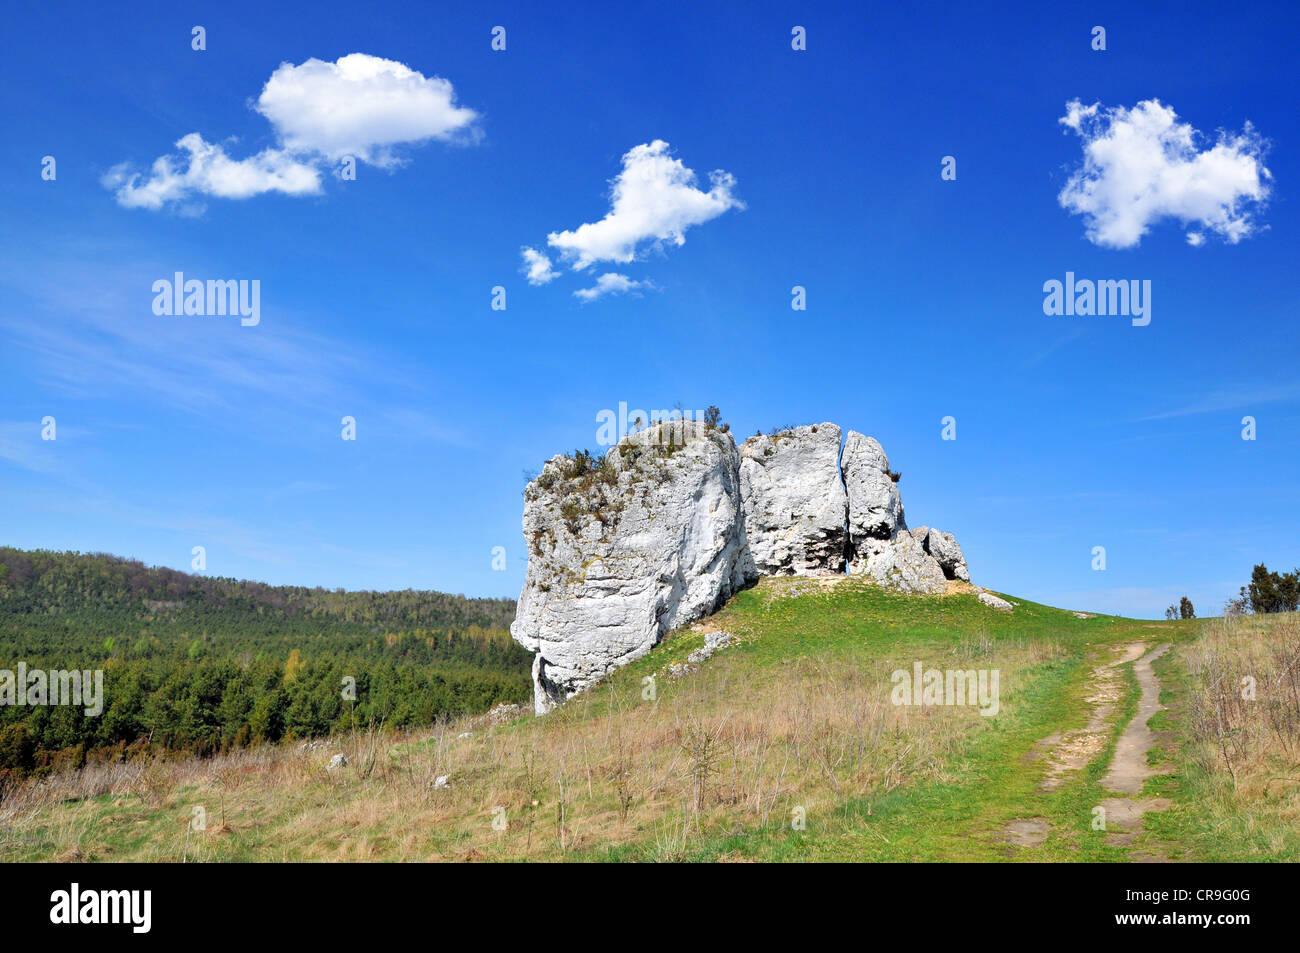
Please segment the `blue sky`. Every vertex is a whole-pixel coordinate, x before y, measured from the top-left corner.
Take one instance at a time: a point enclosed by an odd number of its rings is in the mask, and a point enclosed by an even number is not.
[[[1261,560],[1280,570],[1300,565],[1300,383],[1296,371],[1296,105],[1280,92],[1300,42],[1297,11],[1287,5],[957,4],[599,4],[548,13],[535,4],[348,5],[322,15],[315,5],[222,4],[124,14],[95,5],[13,11],[0,47],[10,80],[0,87],[0,160],[7,171],[0,242],[0,543],[111,552],[188,570],[192,546],[206,546],[208,573],[295,584],[516,596],[523,578],[522,475],[556,452],[594,444],[601,409],[719,406],[737,434],[826,419],[879,438],[901,479],[909,521],[955,532],[979,584],[1066,607],[1157,617],[1184,593],[1210,615]],[[1074,209],[1057,199],[1084,162],[1086,140],[1059,122],[1073,101],[1100,104],[1101,133],[1132,130],[1141,103],[1157,100],[1202,135],[1193,152],[1208,152],[1225,129],[1230,162],[1188,182],[1175,168],[1135,199],[1112,168]],[[695,176],[675,227],[637,237],[638,209],[576,243],[596,258],[588,267],[547,238],[605,218],[628,152],[657,142]],[[404,65],[417,117],[448,128],[401,142],[403,117],[311,112],[350,53]],[[1044,281],[1078,277],[1151,280],[1151,321],[1043,314]],[[154,315],[152,284],[180,270],[190,278],[259,280],[261,319]],[[236,166],[232,177],[159,185],[158,208],[145,205],[152,164],[194,133]],[[298,173],[316,188],[226,197],[253,156],[267,157],[257,175]],[[521,272],[524,246],[545,253],[558,277],[535,285]],[[1241,165],[1269,172],[1263,202],[1232,191]],[[603,273],[647,285],[582,300]],[[359,154],[355,181],[337,176],[342,149]],[[1141,240],[1116,248],[1116,235],[1137,222]],[[357,440],[340,439],[342,416],[356,417]],[[1241,440],[1243,415],[1257,418],[1257,440]],[[807,50],[791,50],[792,26],[806,27]],[[792,286],[806,287],[807,310],[791,310]],[[940,179],[942,157],[956,157],[956,181]],[[1106,51],[1091,50],[1093,26],[1106,27]],[[957,440],[941,440],[943,417],[957,419]],[[206,50],[191,49],[192,26],[205,27]],[[495,25],[506,27],[506,50],[490,49]],[[57,439],[41,440],[43,417],[55,417]],[[492,569],[492,547],[506,547],[506,570]],[[1094,546],[1106,547],[1106,571],[1092,570]],[[490,308],[495,286],[506,288],[506,310]]]

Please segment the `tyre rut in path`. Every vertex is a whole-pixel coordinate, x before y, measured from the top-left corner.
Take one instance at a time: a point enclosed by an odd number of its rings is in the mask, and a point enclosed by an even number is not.
[[[1046,768],[1039,789],[1053,793],[1075,772],[1086,766],[1102,749],[1112,729],[1116,707],[1123,693],[1119,669],[1132,662],[1140,691],[1137,713],[1124,729],[1102,786],[1116,794],[1139,795],[1147,778],[1162,772],[1149,767],[1146,756],[1156,739],[1147,722],[1159,709],[1159,685],[1151,664],[1171,647],[1167,642],[1148,652],[1146,643],[1137,642],[1123,647],[1118,657],[1095,668],[1089,680],[1086,701],[1092,706],[1087,726],[1042,738],[1026,760],[1046,759]],[[1106,835],[1106,843],[1115,846],[1131,846],[1141,828],[1141,817],[1146,811],[1167,809],[1171,802],[1163,798],[1138,799],[1117,796],[1101,802],[1108,826],[1119,829]],[[1043,818],[1013,820],[1005,829],[1004,838],[1011,845],[1036,848],[1046,840],[1050,827]],[[1134,861],[1162,861],[1164,857],[1135,853]]]
[[[1030,758],[1045,757],[1047,762],[1044,778],[1038,787],[1045,791],[1053,791],[1059,788],[1072,773],[1082,769],[1103,749],[1111,731],[1117,705],[1124,693],[1121,672],[1123,666],[1140,658],[1147,649],[1146,643],[1134,643],[1123,647],[1118,657],[1095,668],[1089,678],[1086,700],[1092,709],[1086,727],[1054,734],[1040,741]]]
[[[1164,811],[1173,804],[1168,798],[1139,798],[1146,780],[1154,775],[1167,773],[1166,769],[1152,768],[1148,763],[1148,754],[1157,737],[1148,724],[1150,718],[1163,708],[1159,703],[1159,683],[1151,664],[1170,650],[1170,643],[1164,643],[1134,662],[1134,670],[1140,689],[1138,711],[1125,729],[1117,745],[1109,771],[1102,781],[1103,789],[1128,796],[1104,799],[1100,805],[1105,811],[1108,830],[1115,827],[1119,830],[1107,834],[1106,843],[1119,846],[1131,846],[1142,827],[1142,816],[1149,811]],[[1131,858],[1139,862],[1166,862],[1167,858],[1160,855],[1137,852]]]

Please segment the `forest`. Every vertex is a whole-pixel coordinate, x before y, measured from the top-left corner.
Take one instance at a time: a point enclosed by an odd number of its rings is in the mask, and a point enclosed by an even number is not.
[[[516,605],[509,599],[474,599],[432,591],[355,592],[282,586],[189,574],[104,554],[20,550],[0,546],[0,673],[17,669],[103,670],[103,712],[89,718],[81,707],[0,705],[0,782],[97,759],[129,758],[145,752],[180,752],[205,755],[233,747],[311,737],[368,725],[403,727],[431,724],[441,717],[484,711],[501,702],[525,702],[530,698],[529,655],[508,636]]]

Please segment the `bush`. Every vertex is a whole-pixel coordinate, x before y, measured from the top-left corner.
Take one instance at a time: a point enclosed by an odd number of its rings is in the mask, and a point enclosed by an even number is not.
[[[724,433],[730,431],[730,424],[720,422],[720,409],[715,405],[710,405],[706,410],[704,416],[704,422],[707,429],[717,429]]]
[[[581,518],[586,512],[586,508],[578,498],[570,498],[562,504],[560,514],[571,534],[576,536],[581,528]]]
[[[1247,593],[1251,610],[1257,613],[1266,613],[1296,611],[1300,600],[1300,570],[1284,574],[1269,571],[1264,564],[1258,564],[1253,569]]]
[[[34,745],[25,725],[18,722],[0,729],[0,771],[7,777],[20,777],[30,772],[33,766]]]
[[[584,476],[594,471],[597,467],[597,463],[591,452],[585,449],[575,450],[572,458],[574,462],[574,466],[570,473],[570,476],[576,478]]]
[[[1239,597],[1226,600],[1224,606],[1224,616],[1236,616],[1245,614],[1249,609],[1249,594],[1245,586],[1239,588]]]

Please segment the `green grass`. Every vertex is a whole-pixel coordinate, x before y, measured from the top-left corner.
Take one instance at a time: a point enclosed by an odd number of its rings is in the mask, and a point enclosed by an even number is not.
[[[1234,802],[1221,773],[1202,765],[1184,713],[1195,686],[1184,652],[1214,623],[1142,621],[1102,615],[1079,619],[1074,613],[1018,599],[1010,615],[985,607],[970,591],[935,597],[906,596],[856,580],[773,579],[739,594],[703,625],[673,633],[660,647],[543,719],[528,718],[464,735],[467,722],[389,743],[374,776],[347,774],[328,779],[310,759],[287,752],[274,768],[249,769],[247,784],[226,793],[231,830],[183,839],[190,804],[205,803],[210,828],[220,823],[211,768],[193,767],[152,807],[130,791],[81,801],[47,804],[0,824],[0,859],[180,859],[222,860],[467,858],[602,861],[680,860],[841,861],[1123,862],[1142,851],[1178,860],[1293,859],[1296,840],[1287,811]],[[1129,644],[1167,642],[1175,649],[1156,663],[1165,711],[1151,723],[1164,734],[1149,758],[1171,770],[1148,781],[1142,797],[1171,797],[1171,810],[1148,814],[1133,845],[1119,846],[1091,827],[1115,744],[1137,708],[1138,689],[1131,664],[1118,668],[1118,696],[1089,759],[1052,791],[1040,787],[1046,766],[1041,741],[1088,724],[1094,672]],[[1000,712],[988,718],[969,708],[901,711],[889,705],[890,673],[918,661],[927,668],[1000,669]],[[706,796],[692,805],[689,744],[694,731],[717,732],[719,759],[704,773]],[[728,630],[736,640],[689,676],[670,678],[668,670],[704,643],[704,628]],[[1011,821],[1046,821],[1047,837],[1039,846],[1014,846],[1005,835]],[[619,760],[637,780],[625,818],[620,806]],[[431,795],[422,779],[445,772],[454,779],[447,793]],[[489,824],[498,806],[510,817],[505,831]],[[654,677],[655,699],[642,697],[646,678]],[[804,830],[791,825],[796,808],[805,812]],[[567,794],[560,805],[557,780],[563,775]]]
[[[1173,799],[1173,809],[1153,816],[1147,826],[1153,837],[1174,846],[1173,859],[1219,862],[1248,860],[1275,862],[1300,860],[1300,763],[1270,743],[1239,767],[1237,784],[1223,766],[1215,764],[1214,754],[1192,729],[1191,706],[1200,683],[1190,668],[1187,653],[1172,653],[1154,663],[1162,685],[1161,703],[1169,709],[1154,716],[1150,726],[1169,735],[1156,756],[1171,768],[1170,774],[1152,779],[1148,786],[1155,794]],[[1295,641],[1295,615],[1279,615],[1238,623],[1241,629],[1252,625],[1257,631],[1238,634],[1236,644],[1228,643],[1229,652],[1242,648],[1242,641],[1258,644],[1260,629],[1270,637]],[[1222,626],[1221,620],[1207,620],[1206,627]]]
[[[825,592],[804,581],[779,581],[771,589],[742,592],[710,622],[745,639],[730,661],[753,670],[751,677],[799,658],[848,657],[869,671],[883,673],[917,659],[938,658],[965,644],[987,639],[991,657],[1000,645],[1046,640],[1064,649],[1062,657],[1034,667],[1024,685],[1008,698],[1004,690],[1002,713],[988,720],[954,767],[962,783],[905,785],[878,799],[849,798],[809,814],[805,831],[793,830],[788,818],[755,830],[706,836],[684,853],[684,859],[707,861],[721,859],[899,861],[1115,861],[1128,859],[1128,848],[1106,846],[1102,833],[1091,831],[1092,808],[1109,795],[1100,785],[1120,732],[1136,710],[1136,683],[1129,666],[1125,668],[1128,693],[1119,706],[1108,744],[1086,769],[1051,793],[1038,790],[1042,763],[1028,760],[1036,741],[1087,722],[1084,686],[1091,671],[1111,647],[1131,642],[1189,638],[1194,630],[1190,624],[1148,622],[1101,615],[1082,620],[1072,613],[1022,600],[1011,615],[987,608],[970,595],[927,598],[904,595],[866,585],[841,585]],[[627,671],[625,678],[639,678],[682,658],[702,642],[702,637],[681,637]],[[1012,847],[1002,836],[1008,822],[1027,818],[1046,818],[1051,832],[1042,847]],[[638,846],[592,852],[595,859],[634,859]],[[803,588],[807,594],[785,599],[772,590]]]

